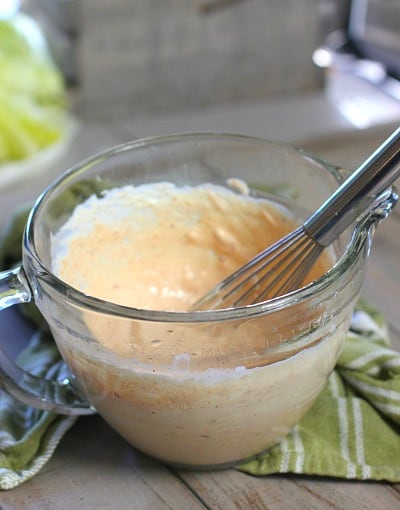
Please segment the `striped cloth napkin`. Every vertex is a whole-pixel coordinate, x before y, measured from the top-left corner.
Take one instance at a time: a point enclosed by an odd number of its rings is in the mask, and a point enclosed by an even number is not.
[[[256,475],[265,475],[275,473],[286,473],[327,476],[363,480],[383,480],[400,483],[400,354],[389,347],[387,326],[379,313],[364,303],[359,303],[359,308],[354,312],[350,330],[335,369],[313,407],[287,437],[277,445],[254,459],[237,467],[242,471]]]
[[[346,479],[400,481],[400,354],[388,347],[386,326],[378,312],[360,303],[360,308],[355,311],[350,330],[336,368],[323,391],[312,408],[290,434],[277,445],[253,460],[236,467],[241,471],[256,475],[265,475],[275,473],[290,473],[338,477]],[[57,415],[31,408],[0,391],[0,490],[11,489],[35,475],[51,457],[63,436],[77,418]],[[52,338],[47,332],[36,333],[18,361],[24,368],[36,374],[56,374],[60,359]]]
[[[35,409],[18,401],[0,390],[0,491],[14,488],[38,473],[51,457],[64,434],[76,422],[76,417],[59,415]],[[57,378],[57,374],[61,366],[59,353],[50,334],[38,331],[33,337],[28,346],[21,354],[18,359],[19,365],[34,375]]]
[[[255,475],[265,475],[275,473],[291,473],[339,477],[348,479],[400,481],[400,354],[389,347],[387,325],[379,313],[364,303],[360,303],[354,314],[351,327],[336,367],[323,391],[308,413],[286,438],[277,445],[253,460],[236,467],[240,470]],[[12,489],[36,474],[51,457],[66,431],[72,426],[76,418],[58,415],[31,408],[0,391],[0,490]],[[35,323],[38,330],[18,360],[21,366],[35,374],[55,377],[60,366],[60,357],[52,338],[36,308],[31,304],[21,306],[21,311]],[[27,212],[23,210],[14,220],[0,238],[0,269],[9,268],[20,259],[22,230],[25,224]]]

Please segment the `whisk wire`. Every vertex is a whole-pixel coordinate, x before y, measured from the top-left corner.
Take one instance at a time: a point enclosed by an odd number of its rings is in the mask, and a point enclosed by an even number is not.
[[[259,253],[243,266],[234,272],[222,282],[222,285],[218,288],[221,290],[228,286],[233,281],[237,281],[237,277],[238,278],[261,262],[264,262],[269,255],[274,252],[281,253],[284,249],[280,239]],[[297,241],[298,237],[303,233],[302,227],[298,227],[298,228],[291,232],[285,237],[286,243],[286,247],[290,247],[293,243]]]
[[[290,292],[301,285],[323,249],[328,246],[358,218],[369,211],[377,199],[400,175],[400,126],[363,164],[359,166],[319,208],[299,227],[260,253],[217,286],[205,296],[192,306],[192,310],[214,309],[220,307],[244,305],[254,303]]]
[[[285,248],[289,248],[296,243],[302,232],[301,226],[287,236],[287,243],[284,247],[280,242],[276,242],[258,254],[245,266],[240,268],[224,281],[219,290],[227,289],[222,298],[224,300],[231,298],[236,293],[242,289],[257,275],[256,285],[252,286],[239,297],[236,300],[232,305],[236,306],[251,293],[254,292],[254,288],[264,282],[268,277],[270,270],[263,276],[258,276],[263,270],[278,258],[281,254],[285,252]],[[286,256],[274,267],[280,267],[283,263]],[[233,287],[229,288],[232,283],[234,283]]]
[[[298,237],[291,239],[291,242],[286,245],[274,245],[261,265],[252,271],[248,277],[233,288],[231,294],[235,291],[238,291],[242,287],[244,283],[251,279],[256,279],[255,284],[249,288],[236,299],[233,306],[237,306],[244,302],[247,297],[252,294],[254,298],[255,296],[256,289],[263,288],[262,292],[257,297],[257,301],[260,296],[267,295],[272,287],[282,279],[278,273],[277,275],[277,270],[288,267],[293,253],[296,249],[296,244],[298,241]],[[272,281],[268,282],[272,275]]]
[[[257,296],[257,302],[278,295],[282,295],[292,290],[301,284],[323,249],[320,245],[313,243],[313,241],[304,236],[297,245],[293,245],[288,251],[287,255],[280,260],[276,265],[270,267],[268,273],[261,279],[265,281],[270,274],[275,275],[272,281],[267,284]],[[244,304],[242,298],[237,305]],[[284,271],[279,270],[283,267]]]

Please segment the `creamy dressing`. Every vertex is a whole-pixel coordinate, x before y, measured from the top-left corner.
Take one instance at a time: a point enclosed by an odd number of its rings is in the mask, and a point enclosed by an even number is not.
[[[293,228],[294,222],[281,207],[213,185],[178,188],[168,182],[135,187],[128,186],[106,192],[101,198],[94,196],[77,207],[73,215],[53,238],[52,249],[53,270],[63,280],[87,294],[123,305],[156,310],[185,310],[214,285],[266,246]],[[313,278],[322,272],[320,268],[314,272]]]
[[[251,197],[247,193],[239,194],[221,186],[206,184],[195,187],[177,187],[170,183],[158,183],[153,185],[127,186],[108,191],[100,198],[94,195],[76,208],[72,216],[52,239],[52,260],[54,273],[67,283],[91,296],[126,306],[156,310],[184,311],[216,284],[264,248],[297,226],[293,216],[279,204]],[[157,340],[157,356],[168,357],[177,335],[170,340],[164,336],[162,325],[150,324],[151,333],[141,324],[141,331],[131,334],[126,330],[133,327],[123,322],[116,331],[115,321],[95,320],[89,325],[98,340],[120,355],[143,357],[148,349],[153,352]],[[199,333],[182,345],[183,352],[194,352],[207,347],[203,342],[215,344],[207,332],[206,338]],[[218,351],[229,355],[245,342],[242,335],[233,334]],[[329,260],[326,256],[317,263],[307,279],[311,281],[325,272],[329,266]],[[262,334],[255,332],[252,339],[245,339],[248,348],[253,343],[256,351],[266,343]],[[145,340],[153,337],[150,347]]]
[[[169,323],[131,320],[89,312],[84,312],[84,320],[91,336],[105,351],[98,350],[92,342],[83,349],[66,333],[62,339],[54,332],[61,351],[91,401],[106,420],[126,439],[146,452],[169,462],[202,466],[230,463],[257,453],[273,444],[290,431],[316,397],[334,366],[347,324],[334,325],[310,334],[310,348],[298,353],[264,355],[264,351],[294,337],[315,320],[316,312],[299,305],[281,313],[254,320],[199,324]],[[211,184],[177,187],[169,182],[136,186],[127,186],[107,191],[100,197],[93,196],[80,205],[52,239],[52,263],[55,274],[67,283],[89,295],[118,304],[153,310],[184,311],[218,282],[261,250],[296,227],[299,222],[281,205],[248,196],[245,186],[242,194]],[[309,277],[309,282],[325,273],[333,262],[327,255],[319,260]],[[114,356],[111,363],[106,350]]]

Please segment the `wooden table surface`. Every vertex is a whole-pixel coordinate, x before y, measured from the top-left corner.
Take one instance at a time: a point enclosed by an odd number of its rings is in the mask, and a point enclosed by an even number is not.
[[[312,477],[283,475],[258,478],[247,475],[233,469],[211,472],[185,471],[165,466],[139,453],[122,439],[97,415],[79,419],[62,440],[54,455],[37,476],[13,490],[0,493],[0,510],[130,509],[146,510],[181,509],[245,510],[250,509],[288,510],[313,509],[400,509],[400,485],[374,482],[359,482]],[[389,323],[393,345],[400,351],[400,268],[399,264],[400,246],[400,208],[382,223],[376,234],[363,295],[383,312]],[[93,122],[85,126],[69,153],[57,168],[31,181],[0,192],[1,210],[1,224],[5,221],[9,212],[19,204],[32,199],[54,175],[76,161],[106,146],[133,138],[135,134],[128,124]],[[339,164],[355,167],[386,135],[391,128],[383,128],[331,140],[304,140],[303,145]],[[6,311],[2,320],[0,331],[9,341],[24,333],[12,322],[15,318]]]

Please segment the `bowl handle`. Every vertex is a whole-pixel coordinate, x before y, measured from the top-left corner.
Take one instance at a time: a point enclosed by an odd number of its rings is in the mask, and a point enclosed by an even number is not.
[[[399,195],[395,186],[392,186],[388,188],[377,197],[369,213],[365,216],[368,227],[371,226],[376,227],[382,220],[386,218],[391,214],[397,203],[399,199]]]
[[[0,388],[20,401],[33,407],[62,414],[75,415],[91,414],[96,412],[74,386],[68,376],[56,380],[41,378],[27,372],[20,367],[7,356],[0,346]],[[16,304],[26,303],[32,301],[32,295],[23,270],[21,266],[7,271],[0,272],[0,311]],[[67,373],[68,369],[63,361],[62,369]]]

